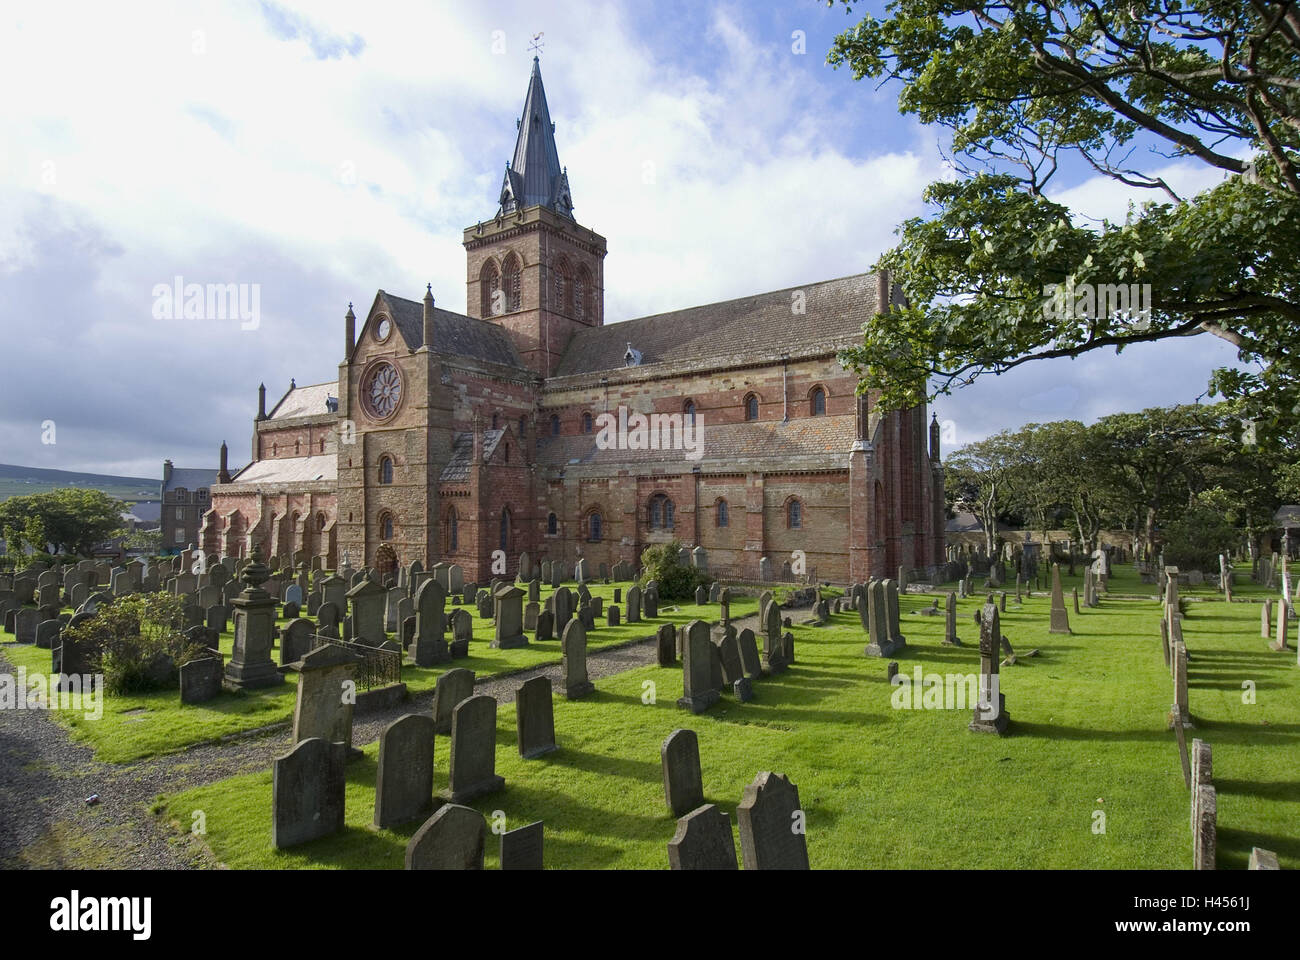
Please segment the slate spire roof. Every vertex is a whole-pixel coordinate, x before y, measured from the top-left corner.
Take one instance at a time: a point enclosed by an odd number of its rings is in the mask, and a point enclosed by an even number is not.
[[[535,55],[530,80],[518,126],[517,140],[512,161],[506,169],[499,200],[500,206],[499,214],[506,214],[535,205],[545,206],[572,220],[572,202],[565,169],[560,166],[554,135],[554,126],[551,121],[541,77],[539,60]]]

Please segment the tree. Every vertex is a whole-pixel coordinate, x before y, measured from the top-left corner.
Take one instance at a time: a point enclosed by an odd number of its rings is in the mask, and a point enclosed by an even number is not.
[[[1229,340],[1252,369],[1215,371],[1209,392],[1241,399],[1243,414],[1280,433],[1300,415],[1300,353],[1292,345],[1300,319],[1300,173],[1296,161],[1300,138],[1300,7],[1256,0],[1188,4],[1180,0],[1002,0],[890,0],[884,21],[869,16],[835,39],[828,61],[851,67],[855,77],[901,81],[900,109],[951,131],[954,178],[929,185],[923,197],[937,208],[933,217],[905,221],[900,243],[876,265],[892,272],[911,304],[868,321],[862,345],[841,352],[841,360],[880,393],[881,406],[897,409],[1031,361],[1207,333]],[[1081,166],[1153,196],[1122,223],[1080,224],[1068,208],[1043,195],[1059,168]],[[1194,197],[1181,197],[1162,175],[1161,165],[1185,157],[1225,173],[1224,181]]]
[[[985,536],[985,554],[991,557],[995,554],[999,519],[1004,515],[1012,504],[1016,471],[1022,468],[1018,448],[1008,431],[965,446],[950,454],[945,464],[945,482],[955,497],[971,504]]]
[[[42,552],[50,546],[57,552],[88,556],[96,544],[117,534],[123,526],[122,515],[127,505],[97,490],[66,488],[44,493],[10,498],[0,503],[0,529],[11,552],[18,552],[27,544]]]

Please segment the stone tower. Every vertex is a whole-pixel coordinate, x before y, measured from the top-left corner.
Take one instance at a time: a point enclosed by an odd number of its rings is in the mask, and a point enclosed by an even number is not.
[[[575,222],[567,174],[560,164],[537,57],[535,57],[518,129],[515,152],[505,171],[495,217],[465,229],[463,242],[467,255],[467,315],[496,323],[509,332],[525,364],[543,377],[551,374],[574,331],[603,323],[603,261],[606,254],[606,238]]]

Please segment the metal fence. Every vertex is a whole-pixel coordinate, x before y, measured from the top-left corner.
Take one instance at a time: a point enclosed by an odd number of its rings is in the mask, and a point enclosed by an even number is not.
[[[312,650],[328,645],[340,647],[363,658],[358,662],[355,677],[359,689],[364,691],[401,682],[401,676],[403,657],[400,651],[387,650],[352,641],[347,641],[319,635],[314,635]]]

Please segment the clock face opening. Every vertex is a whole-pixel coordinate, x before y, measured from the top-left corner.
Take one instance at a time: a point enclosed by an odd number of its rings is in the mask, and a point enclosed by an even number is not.
[[[377,364],[368,372],[362,385],[362,400],[366,410],[375,420],[386,420],[395,413],[401,400],[402,390],[402,380],[397,368],[385,361]]]

